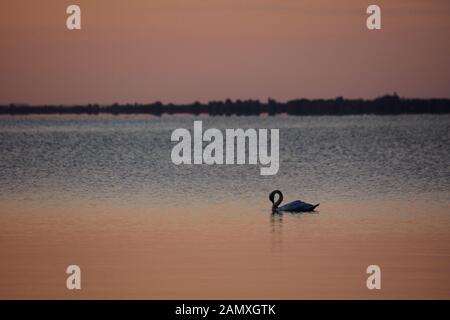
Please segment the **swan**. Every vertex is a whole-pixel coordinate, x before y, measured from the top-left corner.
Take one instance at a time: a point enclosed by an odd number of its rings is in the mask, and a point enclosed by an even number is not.
[[[279,206],[283,200],[283,195],[281,191],[279,190],[275,190],[270,193],[269,198],[273,205],[272,208],[272,212],[278,212],[282,211],[293,212],[309,212],[314,211],[314,210],[319,204],[314,205],[304,202],[300,200],[296,200],[280,207]],[[275,195],[278,195],[279,196],[277,201],[275,203]]]

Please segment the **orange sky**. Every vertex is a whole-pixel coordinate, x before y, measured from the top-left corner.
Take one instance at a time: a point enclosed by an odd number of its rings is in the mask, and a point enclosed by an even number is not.
[[[213,0],[67,0],[2,0],[0,4],[0,103],[61,104],[81,103],[150,102],[158,100],[175,103],[231,98],[253,98],[265,100],[269,96],[282,101],[300,97],[315,98],[333,98],[337,96],[370,98],[396,91],[400,96],[419,97],[450,97],[450,0],[377,0],[371,1],[349,0]],[[367,4],[379,4],[382,10],[382,31],[368,31],[365,25]],[[82,10],[82,31],[68,31],[66,27],[66,7],[70,4],[79,4]]]

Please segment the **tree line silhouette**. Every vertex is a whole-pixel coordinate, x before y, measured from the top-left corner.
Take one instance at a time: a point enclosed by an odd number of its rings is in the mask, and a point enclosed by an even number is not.
[[[95,104],[69,106],[65,105],[52,105],[34,106],[13,104],[0,106],[0,114],[16,115],[39,114],[115,114],[148,114],[158,116],[165,114],[208,114],[213,116],[226,115],[232,115],[245,116],[265,114],[272,115],[280,114],[299,115],[347,115],[370,114],[386,115],[403,114],[437,114],[450,113],[450,99],[419,99],[401,98],[395,94],[387,95],[372,100],[356,99],[347,99],[340,97],[333,99],[298,99],[285,102],[278,102],[269,98],[267,102],[261,102],[257,100],[239,100],[211,101],[207,103],[195,102],[191,104],[164,104],[160,102],[156,102],[149,104],[115,104],[102,106]]]

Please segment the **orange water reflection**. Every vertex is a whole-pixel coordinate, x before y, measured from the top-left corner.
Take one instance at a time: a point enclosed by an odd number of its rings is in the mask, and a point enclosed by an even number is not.
[[[318,213],[299,215],[271,215],[269,204],[249,204],[225,202],[221,204],[189,205],[184,207],[162,206],[142,200],[133,204],[73,202],[61,204],[0,201],[0,298],[69,298],[216,299],[243,299],[366,298],[430,298],[450,299],[450,245],[448,203],[444,202],[429,204],[422,202],[393,201],[385,203],[382,209],[373,202],[361,202],[322,204]],[[75,292],[65,289],[65,268],[70,264],[78,264],[82,270],[82,290]],[[370,291],[365,288],[366,266],[377,263],[382,269],[382,291]]]

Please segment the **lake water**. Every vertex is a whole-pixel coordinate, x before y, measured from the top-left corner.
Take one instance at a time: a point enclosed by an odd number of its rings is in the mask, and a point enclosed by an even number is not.
[[[450,298],[450,115],[445,115],[367,116],[249,117],[165,116],[160,118],[143,116],[39,116],[0,117],[0,298],[161,298],[166,299],[251,298],[255,299],[350,298]],[[280,128],[280,169],[276,176],[261,176],[256,165],[174,165],[171,161],[171,132],[177,128],[193,129],[193,120],[203,120],[203,128]],[[271,215],[268,194],[275,189],[282,189],[286,201],[298,199],[320,204],[318,213]],[[83,289],[75,294],[65,288],[65,268],[70,264],[79,264],[83,274]],[[377,263],[382,269],[382,291],[366,289],[366,267]]]

